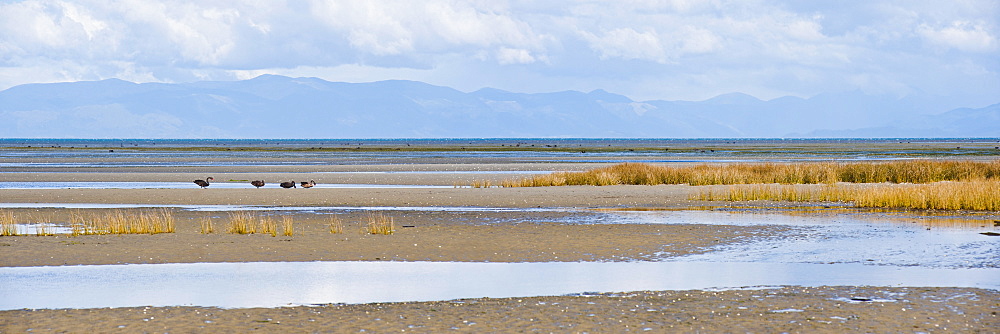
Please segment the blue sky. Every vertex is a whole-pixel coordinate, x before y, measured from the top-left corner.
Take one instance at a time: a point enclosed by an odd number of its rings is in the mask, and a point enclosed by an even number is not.
[[[138,82],[177,82],[248,79],[263,74],[316,77],[332,81],[363,82],[390,79],[417,80],[467,91],[490,87],[521,92],[603,89],[639,100],[703,100],[723,93],[744,92],[766,100],[787,95],[802,97],[857,90],[872,94],[933,96],[957,106],[980,107],[1000,101],[1000,0],[918,1],[729,1],[725,0],[563,1],[472,0],[468,1],[327,1],[73,0],[0,1],[0,90],[24,83],[94,80],[117,78]]]

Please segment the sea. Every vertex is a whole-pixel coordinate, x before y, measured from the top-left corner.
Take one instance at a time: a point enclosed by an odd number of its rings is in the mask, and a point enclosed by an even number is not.
[[[0,147],[34,148],[82,148],[93,147],[106,148],[110,147],[161,148],[205,147],[292,148],[313,148],[403,146],[442,147],[518,145],[528,147],[543,147],[547,145],[561,147],[646,147],[699,146],[729,144],[832,144],[919,143],[993,143],[1000,142],[1000,138],[696,138],[692,139],[656,138],[412,138],[390,139],[56,139],[34,138],[0,138]]]

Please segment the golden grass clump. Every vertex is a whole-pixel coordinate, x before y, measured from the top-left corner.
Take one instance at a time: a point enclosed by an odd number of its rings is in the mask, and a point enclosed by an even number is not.
[[[392,235],[395,231],[395,228],[393,218],[387,216],[381,213],[370,213],[368,216],[367,223],[364,230],[370,234]]]
[[[166,209],[158,210],[146,210],[132,211],[116,210],[101,215],[95,214],[87,215],[77,212],[71,215],[71,234],[75,236],[82,235],[127,234],[148,234],[175,233],[176,220],[172,213]]]
[[[257,225],[253,216],[246,211],[229,212],[229,220],[226,231],[232,234],[253,234],[257,232]]]
[[[490,180],[476,180],[478,181],[473,181],[471,185],[472,188],[490,188],[494,186]]]
[[[0,210],[0,236],[15,236],[19,235],[17,226],[16,222],[16,218],[13,212],[9,210]]]
[[[893,184],[887,183],[868,185],[847,184],[825,185],[821,187],[802,188],[791,185],[744,185],[734,186],[723,192],[703,190],[691,199],[715,201],[744,201],[763,200],[796,201],[849,202],[858,207],[957,210],[1000,211],[1000,180],[984,180],[959,182],[945,181],[926,184]]]
[[[272,237],[277,236],[277,223],[273,218],[265,216],[261,216],[258,220],[260,224],[260,232],[266,234],[270,234]]]
[[[292,236],[294,232],[293,219],[291,216],[282,216],[282,230],[279,232],[277,220],[269,216],[259,216],[247,211],[239,211],[229,213],[229,220],[227,225],[226,232],[232,234],[255,234],[257,233],[268,234],[272,236],[276,236],[280,233],[286,236]]]
[[[293,236],[294,232],[294,228],[293,225],[294,221],[292,216],[283,216],[282,219],[282,235],[285,236]]]
[[[215,233],[214,223],[212,218],[208,217],[204,217],[199,219],[200,227],[199,232],[202,234],[210,234]]]
[[[330,216],[328,225],[330,234],[341,234],[344,230],[344,226],[343,222],[339,217],[335,216]]]
[[[909,160],[907,161],[841,163],[787,163],[699,165],[687,167],[656,166],[642,163],[626,163],[580,172],[559,172],[520,179],[503,181],[500,186],[507,187],[559,186],[566,185],[649,185],[670,184],[707,185],[752,184],[831,184],[839,182],[860,183],[926,183],[942,181],[965,181],[989,179],[1000,179],[1000,160],[988,162],[964,161]]]

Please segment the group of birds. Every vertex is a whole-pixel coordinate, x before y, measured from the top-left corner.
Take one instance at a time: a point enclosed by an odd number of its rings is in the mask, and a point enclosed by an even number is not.
[[[215,179],[212,177],[208,177],[203,180],[199,179],[192,182],[204,189],[210,185],[209,181],[213,181]],[[296,181],[287,181],[285,182],[280,182],[279,186],[283,188],[296,188]],[[300,182],[299,185],[303,188],[311,188],[315,186],[317,182],[311,180],[307,182]],[[249,183],[257,188],[265,186],[265,181],[261,180],[254,180]]]

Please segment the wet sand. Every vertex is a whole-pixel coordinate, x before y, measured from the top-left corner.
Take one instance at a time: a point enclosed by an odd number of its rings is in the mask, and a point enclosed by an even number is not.
[[[192,184],[192,189],[100,189],[0,190],[4,203],[92,203],[274,205],[281,206],[460,206],[522,208],[578,208],[580,212],[392,212],[398,231],[390,236],[359,233],[365,212],[337,214],[345,221],[345,233],[331,235],[321,214],[295,214],[296,233],[292,236],[200,234],[197,220],[210,213],[177,211],[177,233],[152,235],[0,237],[0,266],[20,266],[142,263],[272,261],[588,261],[652,260],[706,251],[714,245],[797,236],[797,229],[785,227],[705,225],[582,225],[565,223],[589,208],[681,208],[725,204],[691,201],[692,186],[622,186],[600,187],[398,189],[252,189],[199,189]],[[269,309],[230,309],[183,307],[0,311],[0,332],[202,332],[386,332],[390,331],[435,332],[454,330],[473,332],[613,332],[634,331],[677,332],[915,332],[951,330],[990,333],[1000,327],[996,312],[1000,307],[998,291],[962,288],[842,287],[782,287],[777,289],[716,291],[659,291],[612,294],[379,304],[306,306]],[[252,179],[259,174],[274,180],[311,178],[319,182],[451,185],[487,178],[498,180],[517,176],[501,174],[364,174],[364,167],[352,166],[346,173],[317,174],[312,167],[285,167],[280,171],[214,170],[216,180]],[[70,180],[117,180],[168,181],[203,178],[209,170],[192,173],[115,169],[84,173],[5,173],[1,177],[23,181]],[[54,221],[70,213],[65,209],[12,209],[19,214],[53,217]],[[497,166],[460,166],[487,169]]]
[[[109,309],[19,310],[0,312],[0,327],[6,332],[219,332],[316,333],[401,332],[434,333],[444,332],[503,333],[541,332],[568,333],[649,332],[660,333],[845,333],[907,333],[938,332],[995,333],[1000,326],[997,311],[1000,307],[1000,292],[989,290],[945,288],[854,287],[783,287],[764,289],[713,291],[647,291],[590,295],[513,298],[487,298],[429,302],[381,303],[346,305],[326,305],[274,308],[227,309],[196,307],[140,307]]]

